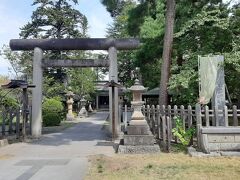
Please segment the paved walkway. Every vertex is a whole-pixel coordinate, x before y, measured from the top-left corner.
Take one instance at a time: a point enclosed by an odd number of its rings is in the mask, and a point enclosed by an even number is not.
[[[102,128],[104,121],[108,117],[108,112],[99,112],[87,118],[74,126],[59,133],[56,133],[45,135],[38,141],[31,143],[17,143],[0,148],[0,180],[56,180],[81,180],[86,174],[89,166],[88,159],[88,155],[104,154],[109,156],[114,155],[114,151],[110,143],[106,141],[106,135]]]

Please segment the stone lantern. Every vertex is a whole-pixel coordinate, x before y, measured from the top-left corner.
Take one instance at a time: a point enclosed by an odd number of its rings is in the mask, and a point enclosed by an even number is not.
[[[90,100],[89,104],[88,109],[89,112],[93,112],[92,106],[92,102]]]
[[[85,98],[83,96],[82,99],[80,101],[82,107],[79,113],[78,112],[78,117],[87,117],[88,115],[88,113],[85,107],[86,106],[86,102],[87,102]]]
[[[67,116],[67,120],[74,120],[74,116],[72,112],[72,106],[74,102],[73,99],[74,94],[73,93],[71,90],[69,90],[66,95],[67,97],[67,107],[68,111]]]
[[[134,110],[131,118],[130,125],[146,126],[147,124],[147,122],[141,111],[141,108],[144,103],[144,101],[142,101],[142,93],[146,92],[147,90],[147,88],[146,88],[140,84],[138,79],[136,79],[135,82],[135,84],[131,87],[129,89],[133,94],[133,101],[131,103],[133,107]]]
[[[160,150],[159,146],[155,144],[155,140],[153,135],[152,134],[145,118],[141,111],[141,108],[144,103],[144,101],[142,101],[142,93],[143,93],[148,89],[146,88],[140,84],[138,79],[135,79],[135,84],[131,87],[129,89],[133,94],[133,100],[131,103],[134,109],[129,126],[127,126],[127,131],[125,135],[124,133],[123,140],[123,145],[119,145],[118,153],[130,153],[132,154],[137,153],[155,153],[160,151]]]

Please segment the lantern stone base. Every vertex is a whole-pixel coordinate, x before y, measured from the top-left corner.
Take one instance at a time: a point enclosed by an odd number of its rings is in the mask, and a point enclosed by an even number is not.
[[[67,114],[66,119],[68,121],[73,121],[75,119],[73,114]]]
[[[135,146],[142,145],[154,145],[155,141],[153,135],[124,135],[124,145],[131,145]]]
[[[159,146],[155,144],[155,139],[151,132],[150,133],[149,127],[147,124],[143,124],[141,125],[129,125],[127,128],[127,134],[124,134],[123,137],[123,145],[119,145],[118,152],[118,153],[125,154],[133,154],[152,153],[156,153],[160,152],[160,148]]]
[[[88,113],[85,107],[82,107],[79,113],[78,112],[78,117],[81,117],[79,118],[83,117],[87,117],[88,115]]]
[[[127,134],[132,135],[146,135],[150,134],[150,131],[148,125],[129,125],[127,128]]]

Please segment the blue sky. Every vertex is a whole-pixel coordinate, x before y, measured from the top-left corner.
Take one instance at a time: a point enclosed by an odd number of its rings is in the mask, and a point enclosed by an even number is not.
[[[0,30],[0,49],[4,44],[8,44],[10,39],[14,39],[19,38],[20,27],[21,27],[31,20],[32,11],[36,8],[30,4],[34,1],[30,0],[0,0],[0,25],[1,23]],[[92,37],[105,37],[105,32],[108,25],[112,23],[112,19],[107,11],[106,11],[104,6],[100,2],[100,0],[79,0],[79,4],[75,7],[82,13],[86,16],[88,20],[89,26],[88,34]],[[0,75],[9,75],[8,70],[10,64],[0,56]]]

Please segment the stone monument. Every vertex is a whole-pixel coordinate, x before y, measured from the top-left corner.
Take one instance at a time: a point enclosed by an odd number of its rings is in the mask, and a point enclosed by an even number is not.
[[[87,102],[83,96],[81,100],[80,100],[82,108],[81,109],[79,113],[78,112],[78,117],[87,117],[88,115],[88,113],[85,107],[86,106],[86,102]]]
[[[69,90],[66,95],[67,97],[67,110],[68,108],[67,118],[66,116],[67,120],[74,120],[74,116],[72,112],[72,106],[74,102],[73,99],[74,94],[73,93],[71,90]]]
[[[144,103],[144,101],[142,101],[142,93],[143,93],[148,89],[146,88],[140,84],[138,79],[136,79],[134,85],[128,90],[132,91],[133,95],[133,100],[131,103],[133,107],[134,110],[129,124],[127,127],[127,131],[125,135],[124,133],[123,140],[123,145],[120,145],[118,151],[120,153],[132,153],[130,154],[139,153],[153,153],[160,152],[160,150],[159,146],[155,144],[155,140],[153,135],[152,134],[145,118],[141,111],[142,106]]]

